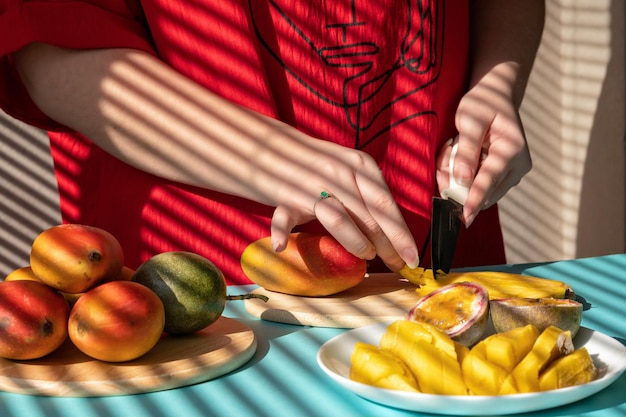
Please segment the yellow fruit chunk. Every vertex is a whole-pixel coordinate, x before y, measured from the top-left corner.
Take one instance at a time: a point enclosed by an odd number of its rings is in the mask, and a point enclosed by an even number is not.
[[[408,358],[408,365],[414,374],[417,376],[422,392],[426,393],[446,395],[467,395],[467,388],[463,380],[459,362],[453,357],[447,354],[433,345],[428,344],[421,340],[416,343],[413,350]]]
[[[351,361],[350,378],[355,381],[382,388],[400,390],[414,392],[419,392],[417,381],[405,363],[397,357],[389,352],[383,351],[375,346],[361,342],[357,342],[351,357]]]
[[[426,323],[414,322],[407,320],[397,320],[389,325],[380,342],[381,348],[390,350],[409,351],[413,345],[418,340],[422,340],[433,345],[447,354],[456,358],[457,353],[457,349],[463,349],[443,332],[432,325]]]
[[[490,299],[511,298],[515,297],[522,298],[568,298],[571,293],[571,288],[563,282],[554,280],[511,273],[491,271],[451,272],[447,274],[437,274],[436,280],[431,269],[418,268],[410,269],[405,265],[399,272],[401,276],[417,286],[416,292],[420,295],[424,296],[444,286],[458,282],[474,282],[482,285],[487,289]]]
[[[531,350],[512,371],[503,384],[500,394],[505,394],[533,392],[539,391],[539,374],[551,363],[555,360],[570,353],[574,350],[570,331],[564,331],[554,326],[550,326],[541,333],[535,342]]]
[[[412,269],[407,265],[405,264],[398,273],[401,277],[414,284],[419,287],[434,279],[432,269],[427,269],[419,267]]]
[[[586,348],[582,347],[569,354],[558,359],[551,363],[545,371],[541,375],[539,379],[539,389],[543,391],[567,387],[587,383],[595,379],[597,372],[595,365]]]
[[[480,354],[476,351],[474,352],[470,351],[464,359],[462,363],[462,371],[464,376],[464,380],[471,395],[497,395],[501,384],[505,379],[507,375],[506,371],[500,367],[489,362],[484,355]]]
[[[417,380],[421,392],[434,394],[451,395],[467,395],[467,390],[462,375],[459,361],[457,357],[457,352],[464,356],[467,348],[455,342],[444,333],[432,325],[404,320],[398,320],[388,326],[387,330],[381,339],[380,344],[381,349],[391,352],[405,362]]]
[[[532,325],[528,325],[507,332],[494,334],[484,339],[474,346],[464,358],[462,362],[462,370],[466,384],[471,394],[480,395],[497,395],[500,391],[502,385],[509,374],[531,349],[535,341],[539,335],[539,331]]]
[[[517,365],[532,348],[540,333],[537,328],[531,325],[526,326],[513,329],[507,332],[495,334],[483,340],[485,348],[486,359],[509,372]]]
[[[551,390],[591,382],[597,377],[597,370],[586,348],[574,350],[570,331],[551,326],[541,332],[532,324],[489,336],[470,349],[453,340],[442,331],[426,323],[399,320],[389,325],[380,340],[380,347],[360,342],[356,343],[351,360],[350,379],[383,388],[442,395],[503,395]]]

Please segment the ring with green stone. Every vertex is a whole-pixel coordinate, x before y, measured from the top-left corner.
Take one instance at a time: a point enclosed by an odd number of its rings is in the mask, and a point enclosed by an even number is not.
[[[315,212],[316,207],[319,202],[326,199],[335,197],[332,194],[326,191],[321,191],[320,194],[314,203],[313,212]]]

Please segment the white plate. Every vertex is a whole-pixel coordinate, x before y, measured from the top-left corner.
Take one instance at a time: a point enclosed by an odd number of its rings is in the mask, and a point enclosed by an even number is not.
[[[335,337],[322,345],[318,352],[317,361],[322,370],[335,381],[352,392],[368,400],[388,406],[413,411],[454,415],[489,415],[521,413],[541,410],[568,404],[592,395],[602,390],[619,378],[626,368],[626,347],[613,338],[594,330],[581,327],[574,341],[576,347],[586,346],[600,372],[600,377],[592,382],[582,385],[537,393],[529,393],[498,396],[455,396],[413,393],[396,390],[383,389],[352,381],[349,377],[351,355],[356,341],[361,341],[378,346],[381,337],[385,331],[388,323],[381,323],[350,330]]]

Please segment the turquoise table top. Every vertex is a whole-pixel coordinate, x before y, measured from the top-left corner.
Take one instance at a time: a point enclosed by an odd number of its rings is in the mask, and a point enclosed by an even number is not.
[[[312,417],[417,416],[421,414],[381,406],[363,399],[347,391],[328,378],[316,364],[316,354],[321,344],[346,330],[306,327],[268,322],[254,318],[246,313],[242,302],[230,302],[224,314],[248,325],[258,337],[258,349],[254,357],[241,368],[231,373],[207,382],[171,390],[145,394],[109,397],[85,398],[65,398],[41,397],[0,392],[0,417],[7,417],[204,417],[208,416],[241,417]],[[572,286],[588,307],[583,315],[583,325],[611,336],[626,345],[626,254],[549,263],[499,266],[491,269],[522,273],[565,281]],[[533,416],[575,416],[626,417],[626,374],[623,374],[613,385],[589,398],[558,408],[532,413]],[[229,294],[242,294],[252,290],[253,286],[229,287]],[[518,414],[525,417],[532,414]]]

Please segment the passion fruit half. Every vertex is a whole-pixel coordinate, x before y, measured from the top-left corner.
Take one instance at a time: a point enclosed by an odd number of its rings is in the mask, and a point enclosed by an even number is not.
[[[579,329],[582,318],[583,305],[575,300],[567,299],[543,298],[507,298],[491,300],[490,304],[491,318],[496,332],[505,332],[514,328],[532,324],[541,331],[551,326],[555,326],[564,331],[570,330],[573,339]]]
[[[487,328],[489,313],[489,300],[488,293],[485,287],[473,282],[460,282],[447,285],[426,295],[417,302],[407,315],[408,320],[428,323],[438,328],[444,332],[452,339],[465,346],[472,346],[481,339]]]

